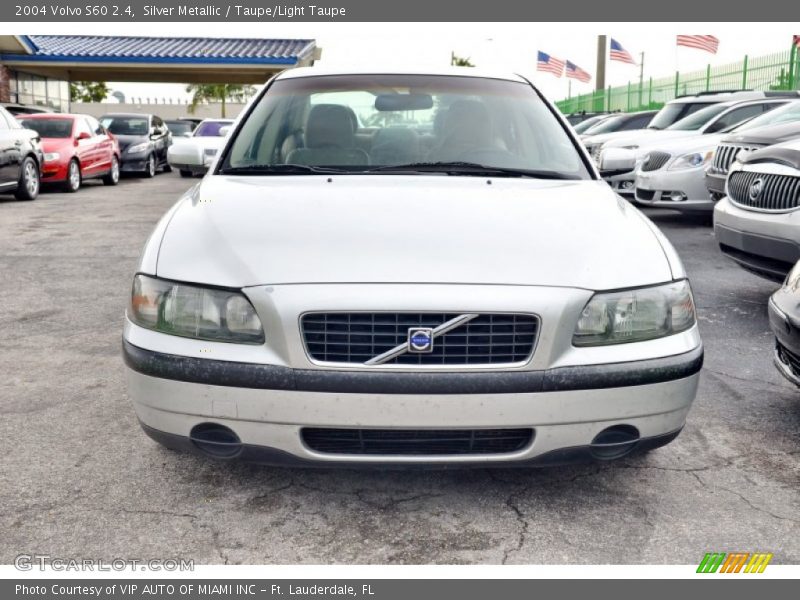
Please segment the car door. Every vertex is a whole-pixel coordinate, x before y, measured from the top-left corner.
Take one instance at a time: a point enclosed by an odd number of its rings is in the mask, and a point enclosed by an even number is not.
[[[81,165],[81,171],[84,176],[90,176],[95,169],[96,154],[94,146],[94,142],[92,133],[86,120],[82,117],[76,117],[74,122],[73,133],[75,141],[75,153]]]
[[[157,116],[152,116],[154,143],[159,163],[166,163],[167,159],[167,155],[169,138],[169,131],[164,122]]]
[[[87,124],[93,135],[93,151],[94,164],[93,173],[106,173],[111,167],[113,152],[113,142],[104,127],[100,124],[98,120],[91,116],[86,117]]]
[[[25,143],[24,129],[19,128],[13,117],[0,106],[0,192],[14,187],[20,178],[20,165],[23,154]]]

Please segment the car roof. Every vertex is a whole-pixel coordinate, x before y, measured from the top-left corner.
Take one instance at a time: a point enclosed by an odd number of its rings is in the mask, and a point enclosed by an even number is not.
[[[508,80],[509,81],[528,83],[522,76],[509,72],[473,67],[451,67],[433,68],[429,66],[421,67],[388,68],[384,65],[373,67],[323,67],[319,66],[295,68],[283,71],[278,75],[276,79],[286,79],[333,75],[417,75],[454,76]]]
[[[16,115],[17,118],[32,119],[67,119],[84,118],[88,116],[83,114],[63,113],[20,113]]]
[[[120,113],[105,113],[101,117],[140,117],[147,118],[155,116],[149,113],[127,113],[124,112]]]

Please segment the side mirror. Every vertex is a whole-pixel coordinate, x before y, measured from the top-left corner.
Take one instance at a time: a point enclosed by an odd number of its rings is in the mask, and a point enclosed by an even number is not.
[[[599,163],[599,168],[601,176],[605,178],[630,172],[634,170],[636,166],[636,155],[633,150],[622,148],[608,148],[601,152]]]
[[[192,132],[185,132],[181,134],[181,136],[187,138],[191,138],[192,136]]]
[[[221,137],[226,137],[231,131],[231,126],[221,126],[219,130],[219,134],[217,134]]]
[[[88,132],[84,131],[82,131],[77,135],[76,140],[81,141],[79,140],[89,139],[91,136]]]

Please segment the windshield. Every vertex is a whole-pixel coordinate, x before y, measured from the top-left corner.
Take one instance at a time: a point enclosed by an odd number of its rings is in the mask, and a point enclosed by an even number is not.
[[[675,123],[667,128],[668,130],[695,131],[701,128],[718,115],[729,108],[727,105],[719,104],[715,104],[699,110]]]
[[[148,119],[146,117],[128,116],[105,116],[100,119],[101,124],[110,132],[117,135],[124,135],[143,136],[148,135],[149,131]]]
[[[170,131],[173,135],[180,136],[192,132],[193,123],[186,121],[164,121]]]
[[[410,75],[341,75],[292,78],[276,81],[255,105],[229,146],[220,166],[221,172],[264,172],[267,166],[285,173],[298,167],[323,167],[326,171],[390,173],[391,169],[380,167],[417,165],[427,173],[434,171],[450,174],[480,174],[476,167],[538,171],[569,178],[590,178],[572,139],[548,107],[529,85],[525,83],[473,77]]]
[[[733,131],[742,131],[753,128],[764,126],[791,122],[800,120],[800,102],[791,102],[786,105],[779,107],[754,118],[736,127]]]
[[[583,133],[597,125],[602,122],[608,120],[608,115],[600,115],[598,116],[591,117],[575,125],[574,128],[575,132],[579,134]]]
[[[72,119],[56,118],[28,118],[21,121],[23,127],[34,130],[43,138],[67,138],[71,137],[73,123]]]
[[[648,126],[648,128],[655,129],[665,129],[683,118],[707,107],[714,106],[716,103],[702,103],[698,102],[680,103],[667,103],[658,113],[657,113]]]
[[[223,127],[230,126],[233,121],[205,121],[200,124],[194,132],[194,137],[216,137],[220,135],[220,129]]]
[[[618,115],[607,119],[595,124],[586,131],[585,132],[586,135],[594,135],[616,131],[619,126],[626,121],[627,117],[626,115]]]

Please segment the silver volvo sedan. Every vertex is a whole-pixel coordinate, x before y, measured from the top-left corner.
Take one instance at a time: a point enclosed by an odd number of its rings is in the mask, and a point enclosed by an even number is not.
[[[703,353],[689,281],[674,248],[646,217],[611,191],[557,110],[524,77],[463,69],[428,72],[326,71],[317,67],[287,71],[270,80],[242,113],[204,179],[182,196],[157,225],[142,253],[125,321],[123,345],[131,399],[145,433],[163,445],[222,459],[241,459],[281,465],[350,465],[533,466],[588,460],[608,460],[666,445],[680,433],[696,393]]]

